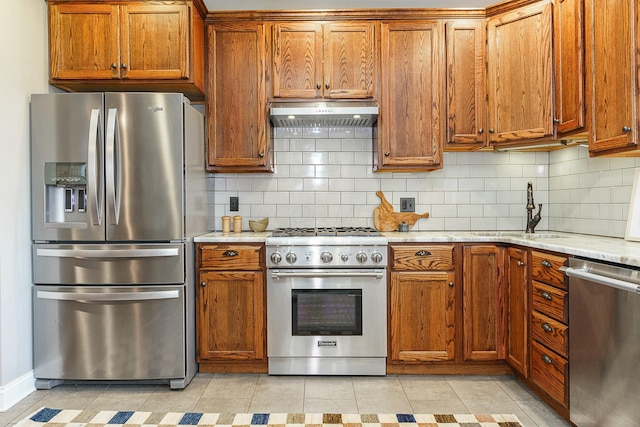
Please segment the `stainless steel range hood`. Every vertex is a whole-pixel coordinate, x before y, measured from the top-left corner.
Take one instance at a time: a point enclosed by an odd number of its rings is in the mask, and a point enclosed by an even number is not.
[[[370,127],[374,125],[377,119],[379,110],[378,104],[372,101],[311,101],[307,102],[274,102],[269,105],[269,113],[271,121],[275,127]]]

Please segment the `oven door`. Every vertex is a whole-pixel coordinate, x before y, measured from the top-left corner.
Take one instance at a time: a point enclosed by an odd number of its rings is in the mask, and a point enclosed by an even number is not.
[[[350,269],[340,270],[292,269],[281,270],[271,269],[267,281],[268,354],[269,358],[350,358],[386,357],[387,350],[386,291],[386,269]]]

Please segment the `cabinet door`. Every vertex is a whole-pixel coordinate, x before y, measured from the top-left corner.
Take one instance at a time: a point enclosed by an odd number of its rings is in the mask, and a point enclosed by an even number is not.
[[[188,79],[189,65],[188,59],[189,45],[189,10],[187,5],[174,4],[152,5],[140,3],[132,3],[121,6],[121,65],[120,63],[122,77],[132,79]]]
[[[207,157],[207,170],[213,172],[249,172],[270,171],[270,152],[267,148],[269,129],[267,118],[265,74],[266,44],[263,23],[226,23],[208,25],[208,62],[207,73],[208,85],[207,108],[208,134]]]
[[[453,360],[455,356],[455,303],[454,272],[391,272],[390,308],[391,346],[390,357],[392,362],[408,362]]]
[[[553,136],[553,112],[552,25],[551,4],[546,0],[489,19],[487,24],[488,36],[487,50],[488,68],[488,139],[490,144],[506,144],[521,141],[533,141]]]
[[[592,154],[609,154],[613,152],[633,150],[638,148],[639,117],[637,109],[640,104],[640,92],[638,88],[638,35],[640,31],[638,19],[639,7],[637,0],[585,0],[585,11],[586,63],[587,112],[589,135],[589,149]]]
[[[442,22],[436,21],[422,21],[420,22],[384,22],[381,27],[381,113],[378,119],[378,131],[375,165],[378,170],[430,170],[442,167],[443,128],[445,121],[443,63],[444,65],[443,32]]]
[[[461,151],[478,149],[484,145],[485,137],[485,116],[486,112],[485,87],[485,20],[473,19],[462,19],[445,22],[446,47],[447,129],[447,138],[444,150],[453,151]]]
[[[584,47],[583,24],[583,2],[579,0],[555,0],[554,9],[554,53],[555,75],[555,115],[556,129],[559,134],[581,130],[584,126]]]
[[[322,66],[322,24],[310,22],[300,23],[282,23],[273,25],[273,97],[314,98],[321,96],[323,87]]]
[[[364,23],[337,23],[325,24],[323,32],[324,36],[323,62],[324,66],[324,96],[328,98],[369,98],[373,96],[374,51],[374,23],[362,22]]]
[[[265,356],[265,304],[263,272],[229,271],[223,272],[201,271],[200,276],[200,287],[197,300],[198,332],[198,361],[225,360],[262,360]]]
[[[504,261],[503,248],[493,245],[486,246],[464,246],[464,256],[463,310],[464,322],[464,360],[494,360],[505,359],[505,339],[506,319],[504,281],[503,274],[504,270],[503,265]]]
[[[106,79],[119,78],[120,63],[119,42],[119,19],[118,6],[111,4],[63,4],[49,3],[50,79]]]
[[[506,257],[507,301],[507,323],[508,327],[507,332],[507,361],[512,367],[526,377],[528,377],[528,309],[529,303],[527,283],[528,283],[526,260],[526,250],[515,248],[508,248]]]

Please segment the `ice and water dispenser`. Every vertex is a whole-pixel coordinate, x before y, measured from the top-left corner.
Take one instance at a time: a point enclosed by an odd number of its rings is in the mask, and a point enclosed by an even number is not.
[[[44,164],[45,204],[45,223],[86,223],[86,207],[87,203],[86,174],[87,168],[85,163],[63,162],[47,162]]]

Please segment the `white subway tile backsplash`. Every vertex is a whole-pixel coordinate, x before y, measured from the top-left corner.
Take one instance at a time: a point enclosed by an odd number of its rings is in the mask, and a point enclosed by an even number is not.
[[[373,226],[373,209],[381,203],[375,191],[382,191],[398,212],[400,197],[415,197],[417,213],[430,212],[430,218],[418,221],[412,229],[429,231],[466,230],[524,230],[526,219],[526,185],[530,180],[533,184],[535,204],[543,203],[542,220],[536,229],[576,232],[620,237],[624,236],[630,194],[636,168],[640,168],[640,159],[590,159],[586,147],[577,146],[551,152],[444,152],[444,168],[430,172],[376,173],[372,171],[372,128],[276,128],[274,143],[276,169],[274,174],[212,174],[207,181],[207,190],[212,193],[212,226],[219,230],[221,215],[228,214],[229,196],[240,196],[241,215],[255,218],[270,217],[269,228],[293,226]]]

